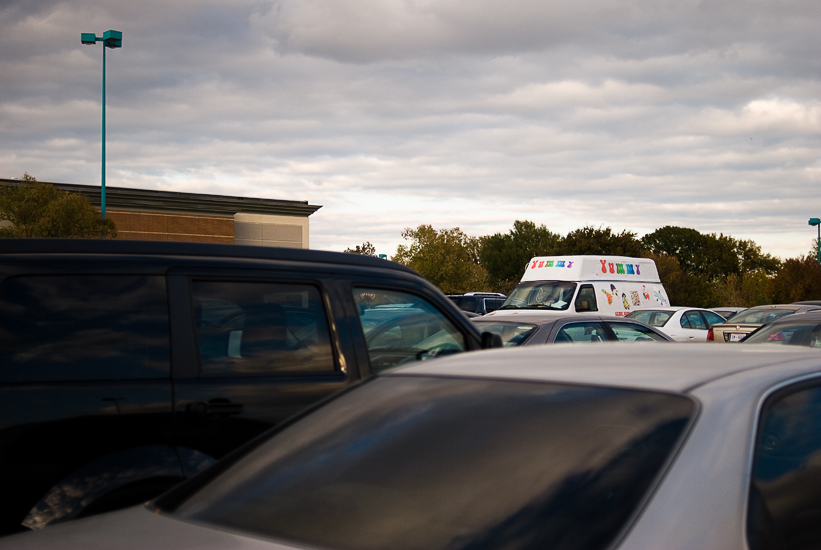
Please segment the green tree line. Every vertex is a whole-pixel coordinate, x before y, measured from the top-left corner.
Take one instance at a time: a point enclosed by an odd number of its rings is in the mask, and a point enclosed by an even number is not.
[[[821,298],[821,269],[817,262],[815,248],[805,256],[781,260],[766,253],[752,240],[742,240],[716,233],[705,234],[689,228],[665,226],[640,238],[632,231],[615,232],[610,228],[587,226],[561,235],[531,221],[515,221],[512,229],[505,233],[476,237],[467,235],[458,228],[436,230],[430,224],[405,229],[402,235],[408,244],[399,246],[393,260],[415,270],[446,293],[462,293],[472,291],[490,291],[508,294],[518,283],[531,257],[538,256],[573,255],[616,255],[651,258],[656,262],[661,280],[673,305],[700,307],[736,306],[741,307]],[[373,254],[373,245],[366,243],[346,252]]]

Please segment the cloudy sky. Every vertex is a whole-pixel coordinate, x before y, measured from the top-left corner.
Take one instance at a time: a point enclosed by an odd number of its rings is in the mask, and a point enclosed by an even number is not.
[[[298,200],[323,206],[311,219],[311,248],[341,250],[370,240],[381,253],[393,254],[404,228],[428,223],[438,229],[458,226],[472,236],[509,231],[515,219],[530,220],[561,233],[587,225],[633,230],[640,235],[669,224],[756,240],[765,251],[784,258],[808,252],[816,232],[806,220],[821,216],[821,5],[818,0],[145,0],[4,0],[0,5],[0,177],[19,177],[25,171],[42,181],[95,184],[100,180],[101,46],[81,46],[80,32],[123,31],[123,48],[107,51],[107,185],[114,186]]]

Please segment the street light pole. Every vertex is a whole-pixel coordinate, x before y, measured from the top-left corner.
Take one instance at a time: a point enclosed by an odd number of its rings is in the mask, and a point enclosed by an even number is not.
[[[821,219],[817,218],[810,218],[808,222],[809,226],[816,226],[818,229],[818,239],[816,242],[816,246],[818,258],[818,264],[821,265]]]
[[[106,119],[105,115],[106,107],[106,48],[120,48],[122,45],[122,32],[113,30],[109,30],[104,33],[102,37],[98,37],[93,33],[81,33],[81,38],[82,44],[88,45],[92,45],[98,42],[103,42],[102,91],[102,140],[101,183],[101,217],[105,218],[106,199],[105,194],[105,177],[106,173],[105,164],[106,130]]]

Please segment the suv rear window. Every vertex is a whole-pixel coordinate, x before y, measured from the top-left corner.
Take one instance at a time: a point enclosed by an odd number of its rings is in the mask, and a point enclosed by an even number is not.
[[[165,278],[160,276],[113,275],[16,276],[6,280],[0,289],[0,373],[4,382],[30,382],[88,380],[143,379],[169,376],[169,338],[168,305]]]
[[[454,550],[478,548],[531,549],[605,549],[623,529],[655,483],[694,415],[694,405],[687,397],[645,391],[526,382],[398,375],[370,380],[363,388],[349,392],[287,427],[174,508],[177,516],[311,547],[351,550]]]

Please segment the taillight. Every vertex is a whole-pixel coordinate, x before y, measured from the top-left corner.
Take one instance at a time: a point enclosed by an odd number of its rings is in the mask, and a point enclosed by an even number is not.
[[[710,341],[714,341],[714,338],[713,327],[709,328],[707,335],[707,340]]]

